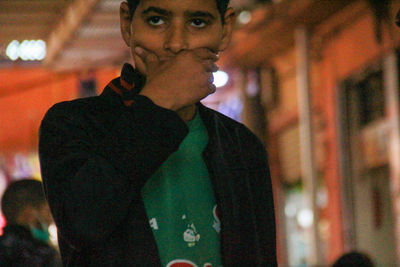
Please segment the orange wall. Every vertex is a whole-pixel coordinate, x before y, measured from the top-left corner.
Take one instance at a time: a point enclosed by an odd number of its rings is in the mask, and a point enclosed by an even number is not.
[[[19,152],[37,151],[37,141],[39,125],[46,111],[55,103],[76,98],[78,94],[77,88],[79,75],[76,73],[57,73],[41,68],[16,68],[4,69],[0,69],[0,154],[11,154]],[[113,78],[118,76],[116,69],[106,69],[96,71],[96,77],[98,81],[98,88],[102,88]]]
[[[350,75],[354,74],[381,59],[385,52],[396,45],[396,40],[399,40],[400,32],[393,32],[392,39],[389,38],[387,27],[385,32],[383,45],[378,44],[375,38],[374,23],[374,19],[370,11],[367,7],[357,3],[353,6],[350,6],[338,15],[343,17],[343,21],[350,21],[350,23],[344,24],[341,29],[336,34],[325,40],[321,53],[321,59],[313,63],[315,71],[312,72],[312,78],[314,101],[318,109],[323,111],[325,122],[325,149],[327,157],[325,165],[325,170],[324,174],[329,196],[329,204],[327,212],[330,217],[330,237],[328,261],[332,263],[343,251],[345,246],[344,241],[342,222],[341,191],[341,177],[339,171],[339,146],[337,132],[337,111],[338,88],[341,82]],[[349,20],[348,14],[352,13],[356,7],[360,9],[359,16]]]
[[[392,27],[391,34],[385,24],[383,43],[379,45],[375,40],[374,19],[365,2],[357,1],[314,28],[311,37],[313,41],[317,40],[320,42],[312,42],[312,60],[310,73],[313,102],[313,113],[322,117],[324,124],[324,133],[323,148],[325,155],[323,170],[324,181],[328,192],[329,206],[319,215],[329,219],[329,241],[327,245],[327,261],[331,263],[344,252],[345,245],[342,218],[341,193],[341,178],[339,170],[339,146],[337,132],[337,107],[338,87],[344,79],[381,59],[387,50],[400,45],[400,31]],[[295,46],[289,50],[271,59],[270,63],[276,68],[280,83],[280,106],[276,109],[269,112],[270,131],[277,134],[292,123],[297,123],[297,89],[295,68],[296,64]],[[279,177],[279,164],[278,160],[271,160],[271,169]],[[272,149],[270,153],[280,153],[276,149]],[[392,8],[393,12],[398,10],[399,4],[396,8]],[[272,155],[270,159],[276,159],[277,155]],[[324,32],[325,36],[317,35]]]

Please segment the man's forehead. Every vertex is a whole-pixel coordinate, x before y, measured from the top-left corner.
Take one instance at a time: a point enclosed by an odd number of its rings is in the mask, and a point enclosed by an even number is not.
[[[143,9],[150,7],[155,7],[172,11],[176,10],[177,11],[202,11],[207,12],[214,13],[218,12],[216,0],[141,0],[139,5]]]

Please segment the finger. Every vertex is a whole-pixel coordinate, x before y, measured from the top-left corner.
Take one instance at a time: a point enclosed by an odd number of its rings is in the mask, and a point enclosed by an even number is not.
[[[219,70],[219,68],[215,63],[215,62],[210,60],[206,60],[202,62],[204,63],[203,64],[205,71],[210,72],[215,72]]]
[[[208,87],[209,94],[212,94],[216,92],[216,86],[213,84],[209,84]]]
[[[211,50],[207,48],[195,48],[197,49],[193,49],[193,53],[198,57],[203,60],[207,60],[208,59],[214,61],[214,62],[218,60],[218,55],[214,52]]]
[[[137,55],[139,56],[146,65],[146,67],[148,71],[154,69],[159,64],[159,60],[157,56],[153,53],[141,47],[137,46],[134,50]]]
[[[210,72],[209,71],[207,77],[207,81],[209,84],[213,84],[214,80],[214,77],[212,73]]]

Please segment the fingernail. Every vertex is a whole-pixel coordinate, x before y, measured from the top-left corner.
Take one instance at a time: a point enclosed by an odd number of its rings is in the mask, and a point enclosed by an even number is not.
[[[138,47],[135,47],[135,52],[139,55],[141,55],[142,54],[144,50],[140,47],[136,46]]]

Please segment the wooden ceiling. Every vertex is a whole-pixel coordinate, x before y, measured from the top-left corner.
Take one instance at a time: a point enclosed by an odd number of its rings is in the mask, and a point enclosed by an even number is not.
[[[4,46],[13,40],[38,39],[46,39],[46,38],[52,30],[53,26],[57,24],[60,20],[61,16],[71,1],[65,0],[0,0],[0,46]]]
[[[47,55],[43,63],[47,67],[58,70],[66,70],[96,67],[106,64],[110,65],[124,60],[127,56],[128,52],[120,37],[119,22],[119,6],[122,0],[0,0],[0,67],[5,67],[11,64],[33,64],[29,62],[21,62],[13,63],[7,59],[5,53],[7,45],[13,40],[23,41],[41,39],[47,42]]]
[[[281,1],[274,5],[261,8],[254,12],[257,16],[256,20],[235,32],[230,46],[226,53],[226,65],[238,66],[251,68],[270,64],[269,59],[283,53],[295,45],[295,30],[300,25],[306,26],[309,31],[313,32],[316,27],[333,15],[347,6],[355,2],[359,2],[365,4],[363,0],[335,0],[331,1],[323,0],[293,0],[291,1]]]

